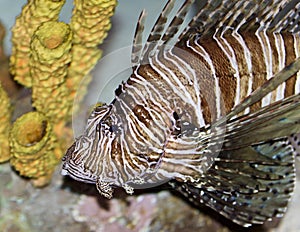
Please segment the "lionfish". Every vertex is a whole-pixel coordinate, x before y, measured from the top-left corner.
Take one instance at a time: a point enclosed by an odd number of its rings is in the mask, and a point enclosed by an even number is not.
[[[264,222],[283,215],[294,188],[295,171],[294,160],[296,151],[299,147],[300,117],[300,47],[300,2],[291,0],[234,1],[226,0],[216,0],[196,1],[198,11],[184,28],[180,28],[195,1],[185,0],[177,10],[172,10],[176,0],[168,0],[151,31],[146,42],[142,43],[145,15],[145,11],[142,12],[138,21],[132,49],[132,73],[128,80],[122,83],[115,91],[115,99],[109,104],[95,107],[88,119],[84,134],[77,139],[64,156],[62,174],[70,176],[76,180],[95,184],[100,194],[111,199],[114,187],[122,187],[131,195],[134,189],[167,183],[197,205],[204,204],[236,223],[245,227]]]

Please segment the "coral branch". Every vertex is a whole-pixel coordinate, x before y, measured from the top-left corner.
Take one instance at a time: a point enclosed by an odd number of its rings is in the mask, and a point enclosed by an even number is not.
[[[68,73],[67,85],[71,93],[68,101],[73,102],[76,92],[78,93],[77,100],[80,102],[86,92],[87,87],[91,79],[89,75],[88,75],[101,56],[102,52],[97,47],[107,37],[107,33],[111,26],[110,19],[113,14],[117,3],[116,0],[75,0],[73,5],[75,5],[70,25],[73,32],[74,32],[73,41],[73,46],[71,52],[73,56]],[[77,92],[79,86],[80,84],[81,91]],[[82,84],[79,83],[84,79]]]
[[[0,103],[1,101],[0,108],[0,163],[8,161],[10,158],[9,143],[8,136],[9,138],[9,133],[11,116],[11,112],[10,101],[6,93],[0,83]]]
[[[67,73],[68,65],[71,60],[70,48],[71,50],[72,33],[68,25],[61,22],[46,22],[41,25],[35,33],[32,40],[31,47],[32,54],[30,61],[31,74],[33,78],[32,94],[33,106],[40,112],[45,114],[53,124],[66,120],[67,111],[69,107],[66,99],[69,95],[69,91],[66,85],[64,84]]]
[[[12,54],[10,60],[10,70],[16,81],[23,85],[27,87],[31,87],[32,83],[29,67],[30,45],[30,41],[32,37],[34,32],[38,27],[41,23],[53,20],[58,20],[59,14],[61,9],[65,2],[65,0],[28,0],[28,3],[23,7],[21,15],[17,17],[15,25],[12,30],[12,41],[13,45]]]
[[[35,179],[34,186],[42,186],[48,183],[50,180],[55,167],[59,161],[56,155],[56,145],[57,139],[53,133],[51,125],[46,117],[42,114],[38,112],[30,112],[23,115],[14,122],[10,135],[11,158],[10,162],[13,167],[23,176]]]
[[[48,184],[55,166],[60,160],[64,149],[71,144],[69,140],[73,138],[71,128],[66,125],[71,120],[73,103],[76,93],[80,92],[79,100],[81,100],[86,92],[88,84],[91,79],[90,72],[102,54],[97,46],[102,42],[111,26],[110,19],[114,12],[117,0],[75,0],[73,14],[70,25],[57,21],[61,8],[66,0],[28,0],[27,4],[23,9],[21,15],[16,19],[16,23],[13,29],[13,48],[10,63],[10,69],[16,81],[27,87],[32,88],[32,104],[37,112],[28,113],[17,119],[10,134],[11,165],[22,175],[33,179],[33,183],[36,187]],[[84,77],[84,82],[80,83]]]
[[[107,35],[108,30],[111,28],[110,17],[114,14],[114,10],[117,3],[116,0],[75,0],[73,5],[75,5],[70,25],[74,33],[73,44],[83,44],[87,47],[95,47],[103,42]]]

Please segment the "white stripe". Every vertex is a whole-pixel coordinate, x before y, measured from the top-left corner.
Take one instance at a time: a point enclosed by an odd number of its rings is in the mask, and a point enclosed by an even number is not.
[[[121,145],[121,157],[124,164],[123,167],[124,171],[128,176],[132,176],[137,174],[137,173],[133,167],[129,162],[128,157],[126,157],[125,154],[128,156],[129,156],[130,160],[133,164],[134,165],[140,168],[144,166],[141,165],[140,167],[139,164],[131,157],[133,156],[131,152],[130,154],[129,148],[126,142],[124,137],[124,133],[122,133],[120,137]]]
[[[140,147],[149,146],[147,147],[151,146],[153,141],[155,142],[152,144],[155,144],[162,147],[163,145],[155,135],[154,137],[154,135],[150,129],[146,127],[143,123],[139,121],[137,117],[132,113],[130,113],[132,110],[125,102],[121,100],[120,102],[121,103],[120,106],[125,113],[127,123],[128,127],[127,126],[128,131],[126,133],[127,135],[138,136],[142,141],[137,140],[139,139],[134,139],[134,140]],[[140,136],[139,130],[136,128],[135,123],[138,123],[139,127],[141,127],[142,131],[143,129],[151,139],[152,140],[148,140],[142,136]],[[134,122],[131,118],[132,116],[135,120]],[[134,147],[138,150],[140,149],[138,147]],[[117,99],[119,98],[117,97],[116,97]]]
[[[167,114],[172,111],[169,108],[169,112],[167,106],[169,106],[169,102],[162,96],[160,91],[150,82],[152,81],[146,81],[143,76],[139,75],[137,71],[134,72],[134,74],[135,78],[131,78],[129,79],[143,86],[145,91],[148,93],[145,95],[149,96],[151,103],[159,108],[159,112],[165,112],[165,114]],[[161,114],[157,114],[160,116],[158,117],[162,117]],[[154,95],[158,96],[157,97],[157,100]],[[144,94],[142,93],[140,92],[140,94]],[[139,68],[135,69],[138,70],[138,69]],[[160,119],[164,120],[161,118],[160,118]],[[154,79],[153,82],[154,84]]]
[[[300,33],[298,33],[293,35],[294,43],[294,51],[295,49],[296,58],[299,58],[300,54]],[[298,71],[297,74],[296,82],[295,87],[295,94],[299,94],[300,92],[300,71]]]
[[[183,74],[186,79],[188,79],[189,85],[193,87],[194,89],[194,93],[196,97],[196,102],[194,102],[194,105],[196,112],[197,115],[201,115],[200,119],[204,117],[203,114],[201,107],[201,99],[200,88],[199,90],[200,84],[198,83],[198,79],[196,75],[195,69],[194,69],[186,62],[178,56],[174,55],[171,50],[169,53],[166,54],[172,54],[173,59],[171,59],[166,56],[167,61],[168,60],[175,65],[175,67],[179,68],[180,72]],[[205,121],[203,126],[203,121],[200,120],[201,121],[198,121],[199,126],[202,127],[206,126]],[[175,59],[180,62],[181,63],[177,63],[175,60]],[[188,69],[189,73],[187,71]],[[192,81],[191,79],[192,76]]]
[[[217,30],[213,36],[213,38],[221,49],[228,59],[232,67],[235,71],[234,75],[233,75],[236,79],[236,84],[234,106],[236,106],[240,101],[240,77],[239,72],[238,65],[235,54],[234,50],[231,46],[226,40],[223,35],[227,29],[224,29],[221,33],[220,37],[222,41],[219,40],[217,35],[218,33],[218,28]]]
[[[252,92],[253,79],[252,64],[251,53],[245,42],[243,38],[238,32],[239,27],[235,30],[234,30],[232,34],[235,39],[239,42],[243,49],[244,53],[245,60],[247,65],[247,71],[249,76],[248,80],[248,84],[247,95],[249,96]],[[245,109],[245,114],[249,113],[250,109],[249,107]]]
[[[279,70],[278,71],[282,70],[285,66],[286,54],[284,42],[282,35],[279,33],[274,33],[275,44],[278,56],[278,62],[279,62],[278,66]],[[276,92],[276,101],[283,99],[284,97],[285,90],[286,84],[284,81],[282,84],[277,87]]]
[[[271,78],[273,73],[272,66],[272,52],[270,42],[265,29],[261,30],[262,29],[258,29],[255,34],[260,42],[263,53],[265,65],[266,65],[267,80]],[[268,93],[262,100],[262,107],[270,104],[271,102],[271,93]],[[265,25],[261,25],[261,27],[266,28]]]
[[[198,40],[195,40],[194,42],[198,49],[195,49],[191,44],[190,46],[190,41],[187,41],[187,42],[186,46],[196,53],[197,54],[203,57],[203,58],[208,64],[212,74],[213,79],[214,77],[215,87],[215,91],[216,103],[217,117],[218,119],[221,115],[221,92],[220,88],[219,81],[216,75],[216,71],[212,61],[209,55],[206,51],[198,42]]]
[[[151,85],[149,82],[143,81],[143,89],[139,84],[138,88],[133,87],[133,85],[126,85],[127,89],[133,89],[137,95],[142,98],[144,102],[140,104],[145,105],[147,105],[146,99],[142,96],[148,96],[147,100],[150,100],[151,108],[152,109],[148,108],[148,112],[153,119],[155,119],[155,122],[159,129],[164,130],[165,128],[165,123],[161,124],[158,122],[164,122],[164,120],[163,115],[167,115],[171,114],[171,110],[169,108],[167,111],[167,107],[164,107],[161,103],[163,103],[167,106],[168,102],[164,102],[165,100],[166,99],[161,99],[161,95],[160,94],[155,87],[156,86]],[[159,94],[159,96],[156,100],[153,94],[155,93]],[[130,79],[138,84],[140,80],[134,79]],[[146,95],[145,92],[143,95],[142,91],[147,91]]]
[[[177,77],[173,71],[162,63],[159,59],[158,56],[158,52],[160,51],[157,51],[155,56],[155,60],[159,66],[158,68],[153,62],[152,59],[149,59],[151,67],[162,77],[173,91],[175,93],[184,101],[187,103],[191,104],[196,110],[197,108],[196,104],[193,100],[190,94],[182,83]],[[200,113],[196,115],[200,126],[205,126],[205,122],[202,113]],[[171,75],[170,77],[166,76],[166,74],[160,70],[164,70]],[[173,84],[170,78],[172,78],[178,86],[178,88]]]

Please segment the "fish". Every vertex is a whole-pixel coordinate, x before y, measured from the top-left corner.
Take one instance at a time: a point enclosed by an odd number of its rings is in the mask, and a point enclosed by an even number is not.
[[[127,81],[121,83],[115,91],[115,97],[111,103],[95,107],[88,119],[84,133],[76,139],[63,158],[62,174],[83,182],[95,184],[97,189],[102,196],[112,198],[114,188],[121,187],[129,194],[133,194],[135,189],[167,184],[180,193],[196,206],[204,204],[235,223],[244,227],[260,224],[284,215],[294,190],[295,180],[295,158],[299,149],[300,117],[300,2],[291,0],[236,1],[222,0],[210,0],[202,1],[184,0],[178,9],[174,8],[176,0],[168,0],[150,31],[147,40],[143,42],[146,11],[142,11],[138,20],[133,41],[131,60],[132,72]],[[194,14],[191,20],[184,26],[188,13]]]

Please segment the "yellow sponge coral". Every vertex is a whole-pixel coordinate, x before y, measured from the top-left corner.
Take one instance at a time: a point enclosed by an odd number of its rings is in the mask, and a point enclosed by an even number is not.
[[[27,4],[23,9],[21,14],[17,19],[13,31],[13,49],[10,61],[10,70],[16,80],[26,87],[32,88],[32,104],[37,112],[29,112],[17,119],[13,126],[9,137],[11,157],[10,161],[12,166],[22,175],[32,179],[35,186],[42,186],[48,184],[54,169],[65,151],[65,147],[69,145],[69,140],[73,138],[71,128],[65,125],[71,120],[73,102],[76,93],[80,92],[79,101],[84,95],[91,78],[89,74],[101,55],[101,51],[97,47],[107,35],[107,31],[111,28],[110,17],[113,15],[117,0],[74,0],[74,8],[70,25],[57,21],[61,9],[66,0],[28,0]],[[79,85],[83,78],[85,82]]]
[[[34,32],[41,23],[53,20],[58,20],[59,14],[61,9],[65,2],[65,0],[28,0],[28,3],[23,7],[21,15],[17,17],[16,22],[12,30],[12,44],[13,42],[12,54],[10,58],[10,70],[16,81],[23,85],[27,87],[31,87],[32,82],[29,67],[30,46],[30,42]]]
[[[118,2],[115,0],[74,0],[74,8],[72,17],[70,25],[74,33],[73,44],[83,44],[87,47],[94,47],[102,43],[106,37],[107,33],[111,26],[110,19],[114,12],[115,7]]]
[[[67,111],[69,108],[67,100],[67,96],[69,96],[69,91],[65,84],[65,79],[67,75],[68,64],[70,63],[71,59],[70,48],[71,50],[72,34],[70,28],[67,24],[60,22],[46,22],[41,25],[34,34],[31,44],[31,48],[32,54],[30,60],[31,76],[33,77],[32,82],[32,92],[33,106],[40,112],[45,114],[53,124],[62,121],[66,120]]]
[[[48,183],[50,180],[55,167],[59,161],[56,155],[56,145],[57,139],[53,133],[51,125],[46,117],[42,113],[36,112],[30,112],[23,115],[16,120],[13,125],[10,134],[11,159],[10,162],[13,167],[23,176],[35,179],[34,185],[38,186],[42,186]]]
[[[81,89],[76,99],[80,102],[86,92],[87,86],[92,78],[88,75],[99,59],[102,53],[97,46],[103,42],[106,37],[111,25],[110,19],[114,12],[117,2],[116,0],[74,0],[74,7],[73,14],[71,19],[70,26],[74,34],[73,39],[73,46],[71,51],[72,55],[72,61],[69,68],[68,73],[67,85],[71,92],[69,96],[69,101],[73,102],[74,98],[79,86],[80,85]],[[83,79],[84,78],[84,83],[80,84]]]
[[[0,163],[8,161],[10,159],[9,142],[9,138],[8,140],[9,134],[11,116],[11,112],[10,101],[6,93],[0,83],[0,103],[1,101],[0,108]]]

